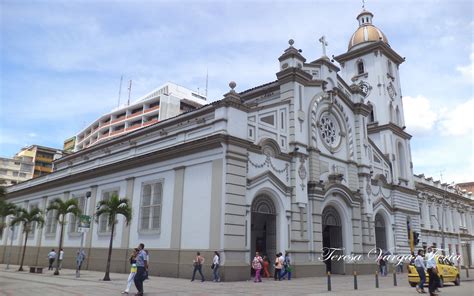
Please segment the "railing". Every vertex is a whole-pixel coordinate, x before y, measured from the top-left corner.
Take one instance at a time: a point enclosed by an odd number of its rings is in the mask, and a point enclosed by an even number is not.
[[[139,112],[134,113],[127,116],[125,117],[129,118],[132,118],[143,114],[143,111],[139,111]]]
[[[112,131],[110,134],[110,136],[118,134],[124,132],[124,129],[119,129],[121,130]]]
[[[160,106],[156,106],[151,108],[150,108],[143,111],[143,113],[147,113],[152,111],[157,110],[161,107]]]
[[[143,125],[139,124],[137,124],[126,128],[127,131],[134,130],[139,128]]]
[[[147,126],[155,123],[159,121],[158,119],[153,119],[155,120],[151,120],[143,123],[143,126]]]

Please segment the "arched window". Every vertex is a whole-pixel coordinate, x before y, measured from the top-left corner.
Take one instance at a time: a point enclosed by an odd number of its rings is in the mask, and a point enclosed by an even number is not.
[[[405,166],[406,161],[404,148],[402,144],[402,143],[399,142],[397,146],[398,154],[398,159],[399,173],[400,177],[405,178],[406,176],[406,164]]]
[[[369,117],[369,122],[375,122],[375,112],[374,107],[369,101],[368,105],[371,109]]]
[[[363,61],[359,61],[357,64],[357,66],[358,74],[362,74],[365,73],[364,65]]]

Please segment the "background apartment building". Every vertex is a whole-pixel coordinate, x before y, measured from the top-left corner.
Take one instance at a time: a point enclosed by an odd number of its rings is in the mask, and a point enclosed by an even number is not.
[[[0,186],[10,186],[29,179],[33,178],[33,169],[34,167],[33,158],[26,156],[20,156],[13,158],[8,158],[0,157]]]
[[[140,98],[134,103],[119,107],[106,114],[103,115],[82,130],[74,137],[65,140],[64,145],[64,149],[70,149],[74,144],[74,151],[78,151],[109,139],[128,133],[189,111],[194,110],[206,104],[206,98],[198,93],[181,86],[169,82],[154,90]]]
[[[53,172],[53,161],[63,156],[63,151],[59,149],[52,148],[38,145],[32,145],[22,149],[15,156],[15,158],[22,157],[31,158],[34,164],[32,173],[34,178]]]

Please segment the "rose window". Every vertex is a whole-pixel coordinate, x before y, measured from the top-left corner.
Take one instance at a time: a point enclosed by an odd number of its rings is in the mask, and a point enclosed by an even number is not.
[[[323,141],[323,143],[333,148],[339,144],[340,136],[339,128],[337,122],[333,116],[327,113],[322,116],[321,117],[319,121],[319,127],[320,135]]]

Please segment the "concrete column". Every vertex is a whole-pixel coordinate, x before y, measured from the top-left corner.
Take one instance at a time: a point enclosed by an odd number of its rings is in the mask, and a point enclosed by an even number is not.
[[[221,244],[220,243],[222,235],[221,225],[223,225],[222,220],[222,197],[223,175],[223,159],[219,159],[212,162],[211,197],[211,208],[209,244],[211,250],[217,250],[221,248]]]
[[[38,236],[36,242],[37,251],[35,263],[38,266],[39,254],[41,250],[41,246],[43,235],[43,228],[45,227],[42,227],[38,229],[37,234]],[[44,214],[46,213],[47,203],[47,196],[43,196],[42,199],[40,207]]]
[[[176,250],[177,250],[177,259],[176,276],[179,277],[180,275],[181,253],[181,246],[182,224],[182,215],[184,192],[184,185],[185,167],[181,166],[174,169],[175,171],[174,186],[172,215],[171,236],[171,241],[170,248]]]
[[[176,167],[175,170],[174,186],[173,205],[172,226],[171,224],[172,229],[171,234],[171,249],[181,249],[181,239],[182,217],[183,200],[184,184],[184,179],[185,167]]]
[[[122,229],[122,236],[121,247],[127,249],[131,246],[129,246],[130,236],[130,224],[127,225],[125,221],[124,220],[124,225]],[[127,182],[126,187],[126,198],[128,198],[131,206],[133,205],[133,201],[134,185],[135,177],[131,177],[126,179]],[[136,210],[134,214],[138,214],[136,212]],[[127,260],[125,260],[127,264],[128,264]]]

